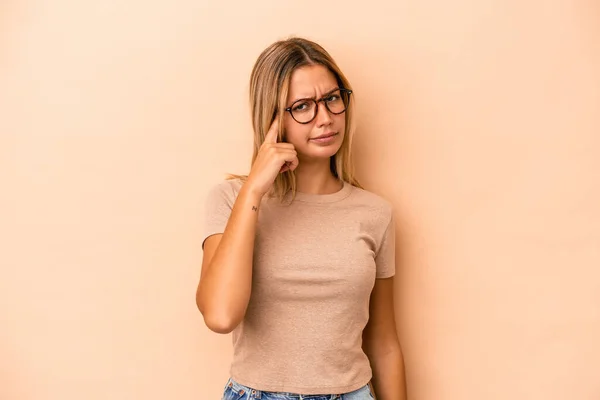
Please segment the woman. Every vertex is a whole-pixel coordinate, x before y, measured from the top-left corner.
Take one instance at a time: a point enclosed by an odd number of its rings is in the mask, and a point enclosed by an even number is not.
[[[351,153],[353,103],[351,86],[330,55],[319,44],[299,38],[275,42],[262,52],[255,64],[250,78],[250,99],[255,140],[251,171],[248,176],[234,177],[215,186],[209,193],[203,241],[202,271],[196,297],[197,304],[209,329],[219,333],[233,332],[234,356],[223,399],[332,399],[359,400],[377,398],[384,400],[404,399],[402,355],[397,337],[393,313],[394,225],[390,203],[361,188],[353,175]]]

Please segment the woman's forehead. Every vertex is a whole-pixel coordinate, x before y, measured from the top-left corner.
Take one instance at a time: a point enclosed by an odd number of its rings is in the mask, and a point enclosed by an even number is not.
[[[337,87],[337,81],[333,73],[327,68],[321,65],[312,65],[299,68],[293,72],[291,77],[288,98],[291,99],[317,97],[330,91]]]

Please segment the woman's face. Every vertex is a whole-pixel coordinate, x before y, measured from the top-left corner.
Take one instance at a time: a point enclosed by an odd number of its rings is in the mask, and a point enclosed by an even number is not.
[[[326,100],[318,102],[314,119],[306,124],[298,123],[286,110],[283,122],[285,141],[294,145],[300,160],[311,161],[309,160],[327,159],[336,154],[343,142],[345,130],[345,113],[333,114],[325,107],[325,103],[329,102],[331,108],[335,110],[335,102],[342,100],[336,97],[340,92],[331,93],[340,87],[333,73],[323,65],[311,65],[296,69],[292,74],[288,96],[285,106],[293,108],[294,116],[302,122],[309,119],[313,114],[314,103],[297,101],[303,99]]]

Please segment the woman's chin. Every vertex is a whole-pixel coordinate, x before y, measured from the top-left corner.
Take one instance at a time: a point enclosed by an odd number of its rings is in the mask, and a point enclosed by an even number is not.
[[[313,149],[302,154],[299,154],[300,162],[303,160],[312,162],[327,161],[339,151],[339,147],[327,149],[323,148],[316,151]]]

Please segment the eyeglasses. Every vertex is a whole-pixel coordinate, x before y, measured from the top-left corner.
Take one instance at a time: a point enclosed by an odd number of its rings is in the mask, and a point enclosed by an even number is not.
[[[301,124],[308,124],[314,120],[318,113],[319,102],[323,102],[326,108],[331,114],[338,115],[344,113],[349,106],[351,90],[343,88],[339,88],[330,92],[322,98],[318,100],[309,98],[296,100],[291,106],[284,110],[289,112],[295,121]]]

